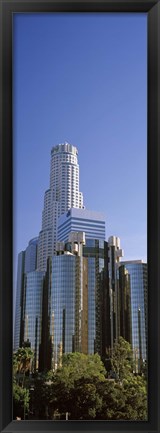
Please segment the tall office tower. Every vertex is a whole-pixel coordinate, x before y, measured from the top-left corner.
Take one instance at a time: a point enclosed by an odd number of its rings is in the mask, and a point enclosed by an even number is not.
[[[71,208],[83,208],[83,196],[79,189],[79,168],[77,156],[78,154],[77,148],[66,142],[64,144],[60,144],[52,148],[51,153],[50,178],[50,188],[45,192],[44,201],[44,206],[42,214],[42,229],[39,234],[38,254],[38,258],[37,262],[38,266],[38,270],[46,270],[47,264],[47,258],[53,256],[56,252],[57,231],[58,217]]]
[[[108,243],[103,240],[91,239],[87,239],[85,244],[83,248],[83,256],[87,258],[88,262],[88,353],[91,354],[95,353],[99,353],[100,356],[105,357],[106,353],[106,349],[111,346],[111,342],[110,335],[111,331],[110,326],[110,312],[109,291],[108,268]]]
[[[32,365],[32,372],[38,370],[39,366],[39,353],[41,340],[42,318],[42,299],[44,279],[45,273],[43,272],[34,271],[32,272],[28,272],[24,277],[25,302],[23,314],[24,330],[24,338],[23,345],[27,342],[31,345],[30,346],[34,353],[34,357]]]
[[[70,251],[65,251],[65,243],[57,243],[57,254],[52,257],[51,293],[50,306],[50,332],[52,348],[52,352],[51,367],[54,369],[61,365],[61,358],[63,353],[76,352],[80,352],[87,353],[88,349],[88,322],[87,317],[88,305],[88,287],[87,282],[88,278],[87,261],[82,255],[82,245],[84,242],[84,236],[82,232],[77,238],[75,243],[75,235],[70,240]]]
[[[67,241],[69,233],[72,231],[81,231],[85,232],[86,239],[100,239],[105,240],[105,219],[103,214],[98,212],[91,211],[86,209],[76,209],[72,208],[58,219],[58,240]]]
[[[82,232],[70,232],[67,243],[59,241],[56,245],[56,254],[52,258],[48,260],[47,272],[43,292],[43,298],[45,307],[42,316],[42,341],[40,355],[40,370],[42,371],[46,368],[51,368],[55,369],[61,365],[61,358],[63,353],[73,352],[78,351],[87,354],[93,354],[97,352],[102,356],[106,354],[106,349],[110,344],[110,328],[108,270],[108,251],[107,242],[100,240],[85,240],[85,234]]]
[[[25,251],[25,264],[24,271],[25,273],[34,271],[36,269],[37,265],[37,254],[38,238],[36,237],[30,240],[28,245]]]
[[[120,240],[118,237],[112,236],[108,238],[109,258],[109,281],[110,303],[110,308],[111,330],[111,348],[113,348],[114,342],[116,342],[119,336],[120,336],[119,321],[119,293],[118,274],[118,270],[120,262],[120,259],[123,255],[123,251],[120,247]]]
[[[18,256],[17,281],[16,288],[16,299],[15,318],[14,341],[14,351],[15,351],[22,345],[23,339],[23,331],[24,333],[23,324],[23,314],[25,298],[24,293],[24,275],[26,272],[30,272],[35,270],[37,265],[37,250],[38,238],[34,238],[30,240],[28,245],[25,251],[20,252]]]
[[[137,372],[140,372],[142,368],[144,363],[147,359],[147,284],[147,264],[142,262],[141,260],[133,261],[125,261],[121,263],[125,267],[128,272],[130,276],[131,292],[131,305],[132,327],[132,340],[133,352],[135,360],[136,368]]]

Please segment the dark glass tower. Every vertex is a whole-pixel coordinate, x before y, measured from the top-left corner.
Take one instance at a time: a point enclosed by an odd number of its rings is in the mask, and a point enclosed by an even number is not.
[[[40,360],[40,370],[48,368],[50,361],[50,368],[56,369],[61,363],[62,354],[76,351],[88,354],[93,354],[97,352],[102,356],[106,354],[106,349],[110,344],[110,328],[108,272],[108,246],[107,242],[98,240],[87,240],[85,245],[84,233],[80,232],[75,232],[70,234],[68,243],[60,242],[57,243],[57,254],[53,256],[51,260],[48,260],[48,270],[45,279],[45,285],[43,291],[42,337],[41,353]]]
[[[132,339],[133,353],[135,361],[136,367],[136,372],[140,372],[143,366],[147,359],[147,297],[147,285],[148,287],[147,278],[147,264],[140,261],[128,261],[123,263],[130,276],[131,294],[131,307],[132,329]]]
[[[108,265],[109,273],[109,287],[110,309],[111,331],[111,348],[113,348],[114,343],[115,343],[120,335],[120,331],[119,310],[120,306],[119,305],[119,284],[118,271],[120,264],[120,259],[123,255],[123,251],[120,247],[120,240],[118,237],[112,236],[108,238],[109,257],[109,261]]]
[[[83,248],[83,254],[88,260],[88,353],[99,353],[100,356],[105,356],[106,348],[110,346],[111,342],[110,337],[110,314],[109,291],[108,268],[108,243],[102,240],[91,239],[87,239],[86,244]]]
[[[118,271],[119,275],[119,303],[118,301],[119,308],[119,312],[118,310],[119,316],[118,318],[119,322],[119,335],[121,336],[132,345],[132,330],[131,309],[131,293],[130,280],[130,276],[124,265],[123,265],[121,266],[120,266]]]

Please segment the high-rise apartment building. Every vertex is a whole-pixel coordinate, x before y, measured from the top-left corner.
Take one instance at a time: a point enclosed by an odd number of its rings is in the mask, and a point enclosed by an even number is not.
[[[141,260],[135,260],[133,261],[124,261],[122,264],[128,272],[130,277],[131,293],[131,307],[132,329],[132,342],[134,359],[135,359],[137,367],[137,372],[141,371],[142,366],[147,359],[147,264],[142,262]]]
[[[71,208],[83,208],[83,196],[79,189],[79,168],[77,156],[78,154],[77,148],[66,142],[53,147],[51,151],[50,180],[50,188],[45,192],[44,201],[44,206],[42,214],[42,228],[39,234],[38,255],[37,266],[38,264],[38,270],[44,271],[47,267],[47,258],[53,256],[56,252],[57,231],[58,219],[60,216]]]
[[[105,219],[103,214],[98,212],[92,211],[85,209],[81,209],[71,208],[64,214],[58,219],[58,229],[57,234],[58,240],[62,240],[66,242],[68,238],[69,233],[74,231],[78,232],[79,231],[85,232],[86,239],[100,239],[105,240]]]

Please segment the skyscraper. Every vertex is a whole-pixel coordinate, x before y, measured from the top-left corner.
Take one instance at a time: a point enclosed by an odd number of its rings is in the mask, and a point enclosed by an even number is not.
[[[109,296],[108,263],[108,244],[105,240],[91,239],[87,239],[85,244],[83,248],[83,256],[87,258],[88,264],[88,353],[90,354],[97,353],[101,356],[105,356],[106,348],[110,346],[110,311]]]
[[[36,269],[37,265],[37,250],[38,238],[34,238],[30,240],[28,245],[25,251],[21,251],[18,256],[17,280],[16,287],[16,303],[15,318],[14,341],[14,350],[16,350],[22,345],[24,329],[23,328],[24,325],[23,320],[23,313],[25,300],[24,285],[24,277],[25,273],[34,271]]]
[[[88,312],[87,302],[88,304],[87,269],[87,259],[83,258],[82,253],[82,246],[85,241],[84,233],[74,233],[70,237],[69,243],[59,242],[56,243],[56,253],[52,258],[48,258],[47,263],[47,269],[44,280],[43,289],[42,312],[42,327],[40,348],[39,355],[39,371],[54,369],[61,365],[61,360],[62,354],[77,351],[87,353],[88,347],[88,322],[87,318]]]
[[[78,154],[77,148],[66,142],[65,143],[54,146],[51,151],[50,180],[50,188],[45,192],[44,201],[44,206],[42,214],[42,228],[39,234],[38,255],[37,266],[38,264],[38,270],[46,270],[47,266],[47,258],[53,256],[56,251],[58,217],[71,208],[83,208],[83,196],[79,189],[79,168],[77,156]]]
[[[31,239],[25,251],[20,253],[18,265],[16,314],[15,343],[14,351],[24,344],[30,344],[34,352],[33,371],[54,368],[60,365],[62,353],[78,351],[91,354],[98,352],[101,357],[105,359],[107,349],[112,347],[120,335],[132,343],[130,295],[130,275],[125,266],[121,266],[120,259],[123,255],[120,245],[120,238],[112,236],[105,242],[105,219],[103,214],[83,209],[83,196],[79,189],[79,167],[77,157],[78,151],[75,147],[66,142],[51,148],[50,187],[44,194],[44,206],[42,214],[42,228],[38,238]],[[142,317],[141,308],[139,308],[138,316],[140,332]]]
[[[50,363],[50,368],[54,369],[61,365],[61,358],[63,353],[73,352],[77,351],[88,354],[93,354],[98,352],[100,356],[105,356],[106,349],[110,344],[110,322],[109,305],[108,268],[108,243],[102,240],[90,239],[85,241],[85,234],[82,232],[71,232],[68,238],[68,242],[57,242],[56,247],[56,254],[52,258],[48,260],[47,274],[45,279],[44,292],[46,303],[45,313],[42,322],[42,336],[43,337],[41,348],[42,371]],[[50,346],[51,348],[51,357],[50,354]]]
[[[32,350],[33,350],[34,356],[32,368],[33,372],[37,370],[39,366],[39,353],[41,340],[42,324],[42,302],[43,288],[45,272],[32,271],[34,272],[28,272],[24,277],[24,283],[25,299],[23,315],[24,328],[23,339],[23,345],[28,341]]]
[[[131,307],[132,329],[132,337],[133,353],[137,366],[137,372],[140,372],[144,362],[147,360],[147,264],[142,262],[141,260],[136,260],[134,261],[126,261],[122,262],[122,263],[128,272],[130,276],[131,294]]]
[[[24,271],[25,273],[34,271],[36,269],[37,265],[37,252],[38,238],[36,237],[30,240],[28,245],[25,251],[25,262]]]

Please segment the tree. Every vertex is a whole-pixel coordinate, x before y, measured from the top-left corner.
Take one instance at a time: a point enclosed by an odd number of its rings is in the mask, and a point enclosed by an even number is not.
[[[27,412],[28,414],[29,408],[29,390],[18,385],[19,384],[14,383],[13,386],[13,416],[15,420],[17,416],[18,417],[24,419],[25,419]]]
[[[98,390],[102,397],[102,405],[100,411],[97,412],[96,419],[117,420],[130,420],[134,421],[143,420],[143,421],[147,420],[147,394],[146,383],[145,378],[140,376],[136,376],[135,377],[133,373],[129,373],[127,377],[120,382],[113,379],[106,379],[105,382],[100,384],[100,388]]]
[[[37,410],[37,418],[43,419],[47,418],[51,419],[55,419],[55,413],[61,420],[66,417],[68,411],[69,419],[74,420],[143,420],[147,420],[147,395],[145,378],[140,376],[135,376],[132,372],[132,364],[130,347],[124,340],[119,342],[118,349],[116,348],[112,359],[114,370],[119,376],[118,380],[107,378],[105,369],[99,355],[86,355],[78,353],[67,354],[63,356],[63,360],[62,367],[53,372],[49,372],[45,375],[38,375],[34,382],[33,404],[35,412]],[[119,359],[115,360],[116,353],[118,353]]]
[[[74,383],[75,380],[82,377],[86,378],[91,376],[95,378],[99,377],[99,380],[104,380],[106,372],[105,368],[103,364],[99,355],[97,354],[91,355],[87,355],[77,352],[73,353],[71,353],[63,355],[62,360],[62,368],[60,368],[56,371],[56,375],[57,375],[64,378],[70,382]]]
[[[17,350],[13,355],[13,406],[14,418],[17,416],[22,417],[20,418],[25,419],[26,413],[28,413],[29,409],[29,403],[30,397],[29,390],[24,386],[25,384],[25,377],[26,373],[30,370],[31,361],[33,358],[33,351],[28,347],[24,348],[22,347]],[[20,377],[22,373],[23,377],[21,381],[20,382]]]
[[[122,411],[120,420],[121,419],[134,420],[143,420],[143,421],[147,420],[147,390],[146,381],[144,377],[131,375],[128,378],[123,380],[123,385],[122,389],[124,397],[125,403],[124,411]]]
[[[58,369],[55,373],[50,376],[52,383],[50,390],[50,403],[55,410],[57,409],[64,416],[66,412],[69,412],[70,419],[94,419],[96,415],[96,411],[101,403],[101,400],[98,395],[96,387],[98,383],[105,380],[105,368],[98,354],[92,355],[86,355],[79,353],[72,353],[63,356],[62,363],[62,367]]]
[[[13,370],[14,374],[18,373],[18,383],[20,378],[20,373],[24,373],[23,374],[22,388],[24,385],[25,375],[27,371],[29,371],[34,354],[30,347],[25,347],[20,348],[14,353],[13,358]]]
[[[44,419],[48,418],[47,405],[48,407],[49,399],[49,393],[50,387],[47,385],[46,380],[46,375],[44,374],[37,374],[34,379],[33,385],[32,388],[33,388],[32,395],[32,404],[34,411],[35,416],[39,419]]]
[[[102,406],[102,396],[98,389],[99,384],[105,382],[100,382],[98,378],[93,379],[93,377],[87,378],[82,377],[76,381],[75,382],[74,388],[72,391],[72,400],[74,403],[71,408],[70,411],[70,419],[74,419],[85,420],[95,419],[98,411],[100,411],[100,410]]]
[[[102,396],[102,404],[101,408],[97,413],[96,419],[103,420],[113,420],[117,419],[116,417],[116,413],[124,408],[125,404],[124,398],[122,392],[122,386],[117,382],[113,379],[106,379],[104,383],[99,384],[98,389],[99,394]]]
[[[111,369],[113,374],[115,374],[115,378],[119,381],[121,381],[125,378],[132,373],[133,367],[133,361],[132,350],[130,345],[123,337],[119,337],[118,341],[115,343],[113,348],[110,352]]]

